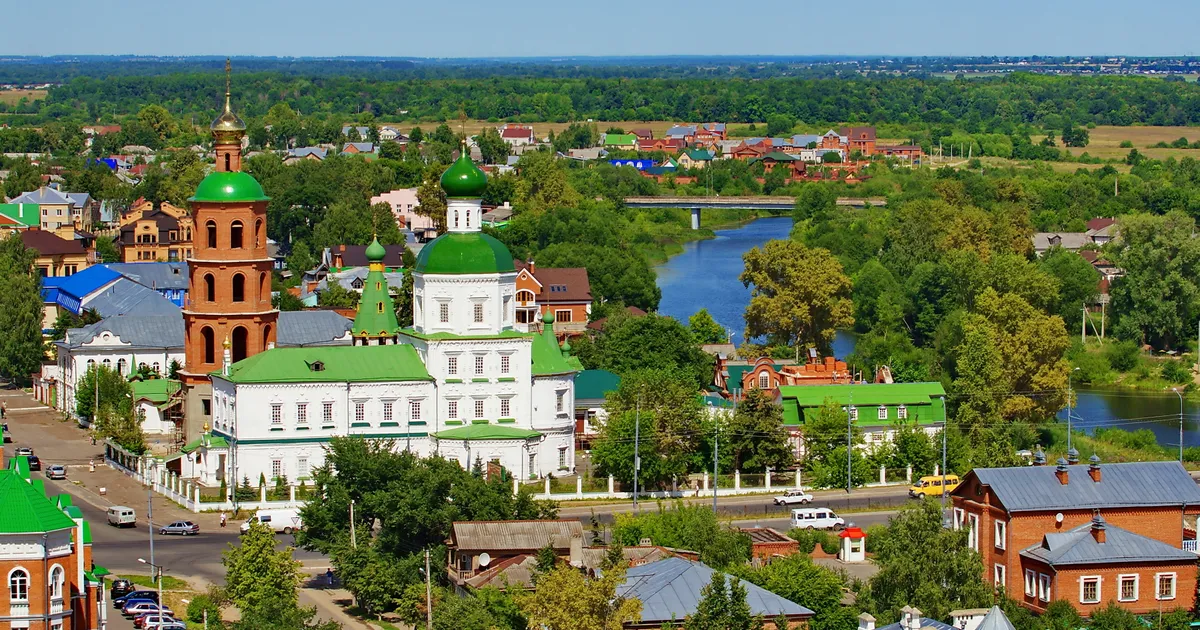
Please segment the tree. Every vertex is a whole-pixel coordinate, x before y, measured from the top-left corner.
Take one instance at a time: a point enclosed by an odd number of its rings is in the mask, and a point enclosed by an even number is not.
[[[413,301],[414,283],[412,263],[404,265],[401,287],[391,288],[398,323],[402,328],[412,326],[413,322]]]
[[[160,143],[177,132],[178,126],[167,110],[159,105],[145,105],[137,114],[137,121],[152,131],[157,137]]]
[[[691,550],[699,554],[702,562],[720,569],[743,564],[750,559],[751,543],[748,536],[735,528],[722,525],[712,510],[703,505],[688,505],[678,501],[669,508],[660,504],[658,511],[647,511],[639,514],[617,513],[612,530],[612,540],[624,546],[636,545],[644,538],[650,538],[654,545]]]
[[[967,529],[950,530],[943,527],[941,510],[937,501],[927,500],[905,507],[892,519],[884,532],[875,536],[875,561],[880,571],[870,579],[859,595],[858,603],[878,618],[881,625],[897,620],[902,606],[918,607],[928,618],[945,618],[952,609],[984,607],[992,602],[992,587],[982,581],[983,565],[978,553],[967,547]]]
[[[580,198],[578,193],[571,187],[562,164],[548,150],[523,153],[517,165],[519,176],[517,187],[517,195],[518,203],[524,211],[542,212],[551,208],[576,205]]]
[[[1054,601],[1047,605],[1046,610],[1039,619],[1047,630],[1077,630],[1085,625],[1076,608],[1068,601],[1059,599]]]
[[[767,124],[766,135],[770,137],[775,137],[789,135],[795,124],[795,120],[792,116],[785,114],[772,114],[767,116],[766,121]]]
[[[760,389],[752,389],[746,392],[723,431],[722,448],[728,449],[732,457],[734,469],[741,471],[790,468],[795,461],[789,442],[789,436],[783,425],[782,409]]]
[[[318,261],[310,246],[306,240],[299,240],[293,245],[292,250],[286,258],[286,266],[294,274],[298,276],[316,267]]]
[[[850,279],[844,274],[840,263],[826,249],[810,248],[794,240],[769,241],[764,247],[749,250],[743,256],[745,269],[738,279],[747,287],[751,287],[751,298],[746,310],[746,339],[766,336],[769,343],[795,347],[804,345],[817,347],[823,353],[828,353],[836,330],[850,327],[853,323]]]
[[[689,328],[697,343],[704,344],[714,344],[727,343],[729,336],[724,327],[716,322],[704,307],[689,318]]]
[[[693,393],[712,381],[712,357],[700,349],[688,329],[673,318],[654,314],[635,316],[620,311],[607,319],[601,331],[590,344],[580,342],[577,352],[582,362],[590,368],[610,370],[624,377],[640,370],[659,369],[668,371],[689,384]]]
[[[115,263],[120,262],[120,251],[112,238],[102,236],[96,239],[96,244],[95,248],[98,255],[103,263]]]
[[[4,195],[10,198],[15,198],[25,193],[37,190],[41,185],[41,169],[27,160],[18,160],[10,169],[8,177],[5,179],[3,189]]]
[[[488,164],[495,164],[504,161],[510,153],[510,146],[501,136],[497,129],[490,127],[485,127],[476,138],[476,143],[480,150],[483,161]]]
[[[1110,600],[1106,606],[1093,612],[1089,617],[1088,630],[1125,630],[1141,626],[1137,616]]]
[[[743,580],[752,583],[792,602],[801,602],[815,613],[809,624],[810,630],[842,630],[855,627],[857,610],[842,605],[843,592],[848,586],[842,575],[828,568],[815,564],[807,554],[795,554],[773,559],[770,563],[756,567],[749,565],[736,565],[730,568],[732,573]]]
[[[839,163],[843,161],[840,153],[836,151],[831,150],[825,152],[821,157],[821,162],[826,164]]]
[[[346,289],[337,282],[330,282],[325,291],[318,294],[318,304],[321,306],[349,309],[356,308],[361,296],[357,292]]]
[[[598,302],[603,301],[618,302],[628,306],[634,306],[647,310],[657,309],[661,296],[661,291],[656,283],[655,272],[643,256],[627,249],[572,242],[558,242],[537,253],[537,264],[546,267],[581,267],[587,269],[593,297]]]
[[[876,330],[883,332],[900,328],[903,322],[905,299],[900,285],[890,271],[873,257],[863,265],[854,276],[853,285],[853,314],[856,329],[861,332]]]
[[[1179,212],[1171,212],[1164,216],[1139,214],[1123,217],[1119,223],[1120,238],[1114,241],[1109,250],[1114,262],[1125,270],[1125,275],[1115,280],[1111,286],[1112,310],[1117,320],[1113,330],[1119,337],[1162,349],[1181,347],[1193,334],[1192,327],[1200,312],[1200,241],[1191,237],[1196,225],[1192,218]]]
[[[1066,250],[1060,247],[1053,247],[1038,260],[1038,267],[1059,281],[1058,312],[1071,331],[1078,329],[1084,307],[1093,303],[1098,291],[1100,275],[1093,265],[1077,253]]]
[[[418,204],[413,211],[417,214],[432,220],[437,232],[443,233],[446,228],[447,197],[438,180],[433,178],[428,178],[422,183],[417,192]]]
[[[424,135],[423,130],[419,127],[413,127],[409,134],[409,143],[415,146],[419,145],[424,139]]]
[[[14,231],[0,241],[0,319],[4,324],[0,329],[0,376],[25,385],[38,370],[44,357],[44,351],[42,334],[43,308],[39,278],[36,267],[36,252],[26,248],[19,234]]]
[[[600,475],[613,475],[624,484],[631,484],[634,476],[633,457],[635,433],[640,433],[637,444],[642,464],[639,479],[643,488],[667,483],[686,474],[699,442],[701,411],[694,382],[682,375],[676,369],[661,368],[634,371],[625,373],[616,392],[610,393],[606,407],[609,416],[601,428],[593,452],[593,461]]]
[[[821,222],[827,220],[836,208],[836,194],[831,186],[825,183],[810,182],[802,185],[797,195],[793,212],[794,221],[798,222],[810,219],[815,222]]]
[[[313,237],[314,245],[320,248],[331,247],[337,245],[367,245],[376,237],[384,245],[403,243],[404,238],[400,231],[390,207],[385,203],[370,205],[363,198],[350,201],[339,201],[330,206],[325,218],[317,224]],[[297,271],[302,272],[308,269],[302,269]]]
[[[1061,136],[1064,146],[1071,147],[1085,147],[1089,142],[1089,133],[1087,129],[1083,127],[1078,127],[1068,124],[1063,130]]]
[[[532,628],[552,628],[556,630],[621,630],[626,623],[640,621],[641,603],[638,599],[618,595],[618,587],[624,582],[625,570],[623,566],[606,571],[600,577],[588,578],[580,571],[568,565],[560,565],[552,571],[542,576],[535,591],[517,596],[517,601],[527,617],[528,626]]]
[[[299,570],[301,563],[292,559],[292,547],[276,551],[276,538],[269,526],[258,523],[251,523],[249,530],[241,536],[239,546],[230,545],[222,555],[222,563],[226,569],[225,592],[244,615],[265,611],[278,611],[298,608],[297,590],[301,582]]]
[[[703,588],[695,613],[686,619],[684,625],[685,630],[763,630],[763,619],[753,615],[746,600],[746,590],[737,578],[728,578],[722,572],[714,572],[710,583]]]

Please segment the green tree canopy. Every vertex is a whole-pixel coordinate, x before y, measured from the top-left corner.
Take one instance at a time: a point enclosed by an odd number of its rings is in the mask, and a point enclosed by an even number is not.
[[[39,275],[35,266],[37,255],[35,251],[26,248],[19,233],[14,232],[0,240],[0,319],[4,324],[0,329],[0,376],[20,384],[28,384],[33,374],[38,371],[44,357],[42,332],[43,308]]]
[[[727,343],[729,336],[724,328],[716,322],[706,308],[702,308],[689,318],[689,328],[696,341],[701,344],[712,344]]]
[[[769,343],[791,346],[814,346],[827,354],[837,329],[850,327],[853,323],[850,279],[844,274],[840,263],[827,250],[809,248],[800,242],[791,240],[767,242],[762,248],[754,248],[744,254],[745,269],[739,278],[744,285],[751,288],[751,298],[746,310],[746,338],[766,337]]]

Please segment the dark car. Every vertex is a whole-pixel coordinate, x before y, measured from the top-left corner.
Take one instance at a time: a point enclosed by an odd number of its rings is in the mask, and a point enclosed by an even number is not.
[[[40,471],[42,468],[40,460],[37,456],[31,455],[28,458],[29,466],[31,471]]]
[[[159,532],[161,535],[176,534],[185,536],[198,534],[200,530],[198,525],[189,521],[176,521],[160,528]]]
[[[1,426],[3,433],[3,439],[4,443],[12,443],[12,438],[8,423],[4,422]]]
[[[151,590],[132,590],[122,596],[117,598],[113,598],[113,602],[114,608],[122,608],[127,601],[138,599],[146,599],[154,602],[158,602],[158,595],[157,591]]]
[[[65,466],[61,465],[52,465],[46,468],[46,478],[53,480],[65,480],[67,477],[67,470]]]
[[[110,589],[110,599],[114,600],[123,597],[133,591],[135,587],[129,579],[118,579],[114,580]]]

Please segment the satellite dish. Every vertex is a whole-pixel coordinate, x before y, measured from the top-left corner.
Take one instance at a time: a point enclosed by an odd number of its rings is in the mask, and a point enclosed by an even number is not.
[[[1060,512],[1055,514],[1055,522],[1060,524],[1062,523],[1064,519],[1064,515]]]
[[[491,560],[490,555],[486,551],[478,556],[478,562],[480,567],[486,567],[490,564]]]

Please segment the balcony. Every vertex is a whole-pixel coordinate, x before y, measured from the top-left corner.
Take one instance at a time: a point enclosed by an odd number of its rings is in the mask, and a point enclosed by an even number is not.
[[[1182,545],[1182,549],[1189,552],[1200,555],[1200,549],[1198,549],[1197,540],[1195,539],[1188,540],[1183,540]]]
[[[64,608],[64,601],[60,598],[51,599],[50,608],[50,614],[52,615],[62,613]]]
[[[18,618],[28,617],[30,611],[30,607],[28,602],[23,603],[11,603],[10,608],[9,617]]]

